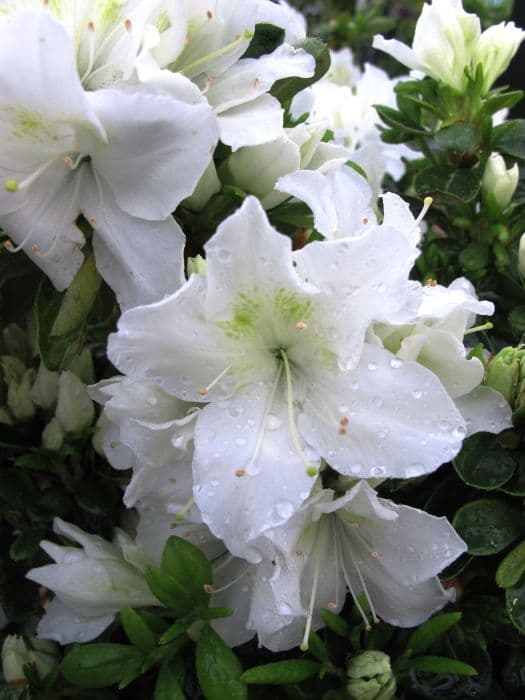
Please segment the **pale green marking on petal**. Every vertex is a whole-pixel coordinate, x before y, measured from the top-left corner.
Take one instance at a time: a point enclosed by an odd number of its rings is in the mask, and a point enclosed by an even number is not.
[[[166,10],[163,10],[159,15],[156,25],[159,32],[162,33],[168,30],[172,26],[170,21],[169,16]]]
[[[8,107],[3,110],[8,113],[9,119],[12,123],[10,136],[17,139],[40,138],[44,135],[48,138],[53,138],[53,134],[50,125],[40,113],[23,107]]]

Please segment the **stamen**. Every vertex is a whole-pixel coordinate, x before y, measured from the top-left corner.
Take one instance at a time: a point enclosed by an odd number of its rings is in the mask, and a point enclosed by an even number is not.
[[[320,556],[317,555],[315,564],[313,585],[310,598],[308,614],[303,637],[300,647],[301,651],[307,651],[309,647],[309,639],[313,617],[313,613],[319,576],[320,562]],[[320,524],[317,529],[316,535],[313,547],[312,552],[317,548],[317,544],[320,537],[321,529],[322,525]]]
[[[345,566],[343,557],[341,555],[340,561],[345,582],[351,594],[355,604],[365,624],[365,630],[370,631],[371,627],[368,618],[359,602],[358,598],[353,588],[347,571]],[[361,576],[359,568],[357,567],[351,550],[351,546],[348,547],[354,568],[356,568],[358,574],[361,582],[364,587],[363,589],[368,601],[368,595]],[[336,527],[337,539],[341,536]]]
[[[293,396],[291,372],[288,358],[286,352],[281,349],[280,354],[283,360],[286,375],[287,395],[288,415],[290,431],[294,447],[298,455],[305,465],[308,476],[316,476],[318,472],[317,468],[309,462],[300,444],[299,438],[295,422],[293,400]]]
[[[4,182],[4,186],[7,192],[13,193],[26,188],[29,186],[48,169],[62,156],[54,156],[38,168],[30,175],[22,181],[18,181],[12,178],[8,179]]]
[[[363,591],[370,609],[374,623],[379,623],[379,618],[376,612],[369,593],[358,565],[353,554],[351,543],[347,542],[348,551],[354,567],[358,575],[360,582]],[[370,554],[373,558],[379,558],[383,555],[376,551],[371,551]],[[362,540],[368,548],[368,546],[363,537],[358,533],[355,534]]]
[[[493,329],[493,323],[489,322],[485,323],[485,324],[467,329],[464,333],[464,335],[480,332]]]
[[[261,422],[261,426],[252,457],[244,469],[238,470],[240,472],[248,472],[256,460],[262,445],[265,434],[266,428],[265,426],[267,417],[272,407],[275,395],[280,379],[282,372],[282,365],[279,365],[271,392],[264,410],[263,418]],[[236,475],[239,476],[239,475],[236,471]]]
[[[308,325],[307,321],[303,320],[299,320],[295,325],[296,328],[301,331],[307,329]]]
[[[237,477],[241,477],[245,476],[246,472],[246,470],[244,469],[238,469],[234,472]]]
[[[80,79],[81,83],[85,83],[84,82],[90,74],[94,64],[95,54],[95,26],[93,21],[89,21],[87,26],[88,32],[88,46],[89,50],[88,57],[88,64],[86,69]]]
[[[246,40],[250,40],[253,36],[253,31],[246,30],[243,34],[238,37],[234,42],[206,55],[187,65],[180,69],[181,74],[186,74],[190,71],[193,72],[195,68],[197,68],[212,59],[217,58],[225,54],[234,49]]]
[[[130,19],[128,18],[126,18],[124,22],[124,26],[127,32],[131,31],[132,27],[132,23]]]
[[[225,369],[214,379],[206,386],[201,387],[198,389],[198,393],[201,398],[204,398],[208,394],[209,390],[213,388],[231,369],[233,365],[230,365]]]
[[[219,593],[224,591],[228,589],[232,586],[236,584],[240,579],[244,577],[249,573],[248,569],[244,569],[238,576],[228,583],[223,586],[219,588],[212,588],[211,592],[215,593]]]
[[[181,510],[176,513],[175,518],[176,521],[180,522],[184,520],[186,515],[190,509],[191,509],[194,504],[194,497],[192,497],[182,508]]]
[[[437,280],[433,279],[434,278],[430,278],[426,281],[425,286],[430,287],[436,287],[438,284]]]

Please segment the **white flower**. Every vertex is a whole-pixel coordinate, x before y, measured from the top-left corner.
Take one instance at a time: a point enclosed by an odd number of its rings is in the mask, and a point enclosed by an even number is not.
[[[518,270],[520,275],[522,279],[525,278],[525,234],[522,234],[520,238],[518,250]]]
[[[412,49],[397,40],[386,40],[380,35],[374,36],[373,47],[386,52],[408,67],[426,74],[452,87],[460,93],[466,89],[467,81],[466,70],[474,75],[478,65],[482,64],[484,80],[482,90],[484,94],[488,92],[497,78],[505,71],[524,38],[525,33],[512,23],[503,23],[489,28],[482,33],[479,19],[476,15],[465,12],[462,6],[461,0],[432,0],[432,5],[424,4],[421,14],[417,22]]]
[[[75,220],[82,213],[94,229],[93,244],[98,268],[124,307],[153,300],[178,287],[183,279],[183,233],[170,215],[181,199],[190,194],[207,165],[218,134],[215,119],[196,87],[181,76],[174,76],[169,92],[151,87],[140,86],[84,92],[75,69],[71,39],[45,10],[19,12],[0,30],[0,110],[3,116],[0,132],[0,178],[5,185],[0,192],[0,224],[20,247],[46,272],[59,291],[68,286],[82,262],[84,237]]]
[[[483,175],[482,182],[482,189],[485,196],[488,201],[489,205],[493,202],[497,211],[503,211],[510,203],[518,185],[519,179],[519,168],[517,162],[508,170],[504,159],[498,152],[493,152],[488,158]]]
[[[27,574],[27,578],[52,590],[57,597],[48,605],[45,614],[37,628],[39,638],[56,640],[62,644],[88,641],[99,635],[112,621],[116,613],[125,605],[135,607],[159,605],[158,601],[149,590],[143,574],[148,559],[124,532],[117,530],[114,545],[97,536],[87,534],[79,528],[58,518],[54,519],[54,532],[82,545],[79,547],[64,547],[45,540],[40,545],[56,563],[32,569]]]
[[[408,67],[422,72],[462,92],[466,86],[465,69],[470,67],[474,51],[481,33],[480,20],[476,15],[465,12],[462,7],[461,0],[432,0],[432,5],[424,4],[416,26],[412,49],[396,39],[386,40],[380,35],[374,36],[373,47],[386,52]]]
[[[334,133],[334,142],[348,149],[349,158],[363,168],[376,195],[380,192],[383,178],[386,172],[397,180],[405,173],[405,166],[402,159],[416,156],[414,152],[402,144],[387,144],[382,141],[378,126],[380,119],[373,105],[380,104],[396,107],[395,88],[400,79],[391,79],[382,69],[367,63],[362,74],[354,64],[351,54],[347,49],[339,52],[331,52],[332,64],[327,75],[294,98],[291,107],[292,115],[297,118],[304,113],[309,113],[307,124],[321,124]]]
[[[221,140],[234,150],[247,145],[255,145],[276,139],[283,133],[283,111],[278,101],[267,93],[276,80],[293,76],[311,77],[315,68],[314,58],[304,50],[292,48],[291,44],[304,37],[304,21],[284,3],[277,4],[268,0],[216,0],[213,4],[205,0],[195,2],[175,3],[162,2],[152,8],[141,52],[135,63],[140,80],[170,82],[176,70],[194,81],[213,108],[218,118]],[[285,29],[285,42],[271,53],[255,58],[241,58],[248,47],[257,23],[270,23]]]
[[[266,529],[286,522],[309,494],[321,455],[339,472],[362,476],[402,476],[428,473],[457,453],[465,432],[464,423],[435,375],[415,363],[403,363],[386,351],[365,343],[365,332],[371,322],[404,307],[408,293],[408,274],[417,251],[406,235],[394,228],[372,226],[361,235],[332,242],[315,242],[292,255],[289,239],[273,230],[257,200],[249,197],[240,209],[221,224],[216,235],[206,244],[207,276],[193,275],[180,291],[159,302],[128,311],[121,317],[118,333],[110,337],[108,354],[115,366],[135,379],[155,379],[164,391],[187,401],[201,401],[207,404],[198,414],[195,432],[194,499],[211,531],[224,541],[232,553],[257,560],[261,556],[247,550],[248,543]],[[439,421],[447,421],[451,430],[438,431]]]
[[[280,572],[269,584],[277,601],[274,616],[284,615],[284,624],[274,631],[262,629],[261,621],[252,617],[250,624],[258,629],[260,642],[272,650],[288,649],[301,643],[306,647],[310,630],[323,626],[319,612],[324,607],[337,612],[342,608],[348,589],[367,626],[380,618],[394,625],[409,627],[418,625],[453,598],[453,591],[444,591],[436,575],[467,549],[446,519],[433,516],[423,511],[380,498],[365,481],[360,481],[343,496],[337,497],[331,489],[320,491],[311,497],[285,526],[265,532],[284,559]],[[363,595],[370,612],[364,610],[357,598]]]
[[[416,361],[426,367],[437,375],[465,419],[468,435],[481,431],[497,433],[511,426],[511,409],[500,393],[489,387],[479,386],[484,378],[484,365],[475,357],[468,358],[463,338],[477,329],[471,328],[477,315],[490,315],[495,311],[492,302],[478,301],[471,283],[461,277],[446,287],[435,284],[423,286],[420,304],[410,324],[407,318],[399,325],[388,324],[374,326],[374,335],[382,340],[382,345],[404,360]]]

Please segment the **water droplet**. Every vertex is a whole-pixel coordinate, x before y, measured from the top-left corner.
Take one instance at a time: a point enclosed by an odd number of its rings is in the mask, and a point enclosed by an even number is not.
[[[156,406],[157,404],[157,398],[155,397],[150,397],[147,399],[147,403],[151,406]]]
[[[290,501],[284,500],[278,500],[275,506],[275,509],[279,517],[287,519],[291,517],[294,511],[294,506]]]
[[[280,427],[282,423],[281,419],[277,416],[273,414],[268,414],[268,415],[266,419],[266,428],[269,430],[276,430]]]
[[[243,408],[238,406],[233,405],[228,407],[228,414],[233,418],[237,417],[243,413]]]
[[[423,395],[421,390],[416,390],[412,392],[412,397],[417,400],[420,399],[421,399],[422,395]]]
[[[185,440],[185,436],[184,435],[180,435],[178,436],[174,436],[171,441],[174,448],[180,449],[184,447]]]
[[[466,430],[464,426],[458,426],[453,430],[452,435],[453,437],[459,439],[464,439],[466,434]]]
[[[377,396],[373,398],[373,405],[377,408],[379,408],[383,405],[383,401],[381,397]]]
[[[217,257],[220,262],[227,262],[231,260],[231,252],[229,249],[223,248],[219,248],[216,252]]]
[[[236,438],[235,440],[235,444],[238,446],[243,446],[246,444],[246,440],[243,438]]]
[[[281,615],[292,615],[293,611],[289,604],[283,602],[278,605],[278,613]]]
[[[451,427],[450,423],[449,422],[445,420],[441,420],[439,423],[439,429],[443,431],[446,431],[450,429]]]
[[[358,474],[362,471],[363,467],[362,464],[356,463],[357,464],[352,464],[350,467],[350,472],[353,474]]]
[[[369,371],[373,371],[377,370],[377,365],[375,362],[372,362],[368,363],[367,367]]]
[[[216,479],[211,481],[211,486],[215,487],[219,486],[220,482]]]
[[[403,365],[403,361],[401,359],[397,358],[393,358],[390,362],[390,366],[394,369],[398,369],[399,368]]]
[[[339,407],[339,412],[342,414],[347,414],[349,409],[347,405],[342,405],[340,406]]]
[[[373,477],[380,477],[385,475],[386,470],[384,466],[376,466],[371,469],[371,473]]]

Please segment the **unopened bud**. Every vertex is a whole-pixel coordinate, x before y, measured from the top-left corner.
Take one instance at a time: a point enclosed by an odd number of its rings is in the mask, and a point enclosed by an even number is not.
[[[396,680],[391,667],[389,656],[380,651],[368,650],[349,660],[347,667],[347,675],[349,679],[347,683],[347,694],[353,700],[390,700],[394,697],[396,690]]]
[[[10,685],[25,685],[27,682],[24,671],[24,666],[28,664],[34,665],[40,678],[43,678],[58,665],[58,652],[57,647],[53,642],[31,638],[27,642],[19,635],[8,635],[4,641],[2,649],[2,664],[5,681]]]
[[[485,384],[490,387],[500,392],[509,403],[514,411],[519,408],[524,404],[525,392],[525,346],[518,346],[517,348],[511,347],[503,348],[488,364]]]
[[[518,184],[519,178],[519,169],[516,162],[510,169],[507,169],[504,159],[499,153],[494,152],[488,158],[482,180],[482,188],[486,204],[496,212],[503,211],[510,203]]]
[[[500,75],[505,72],[523,40],[525,33],[512,22],[508,23],[501,22],[486,29],[481,35],[477,43],[473,61],[475,65],[482,64],[483,68],[483,93],[487,93]]]

